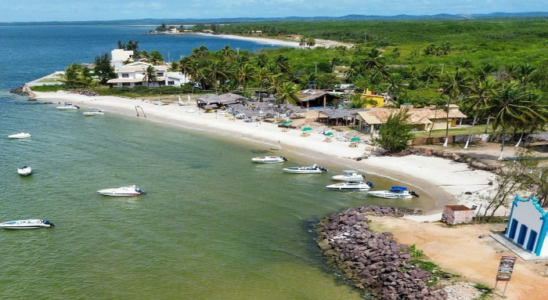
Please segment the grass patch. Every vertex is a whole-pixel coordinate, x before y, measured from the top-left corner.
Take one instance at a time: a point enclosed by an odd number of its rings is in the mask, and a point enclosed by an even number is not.
[[[474,287],[475,288],[482,293],[480,297],[476,298],[478,300],[482,300],[487,299],[488,296],[493,293],[493,288],[491,288],[482,284],[475,284]]]

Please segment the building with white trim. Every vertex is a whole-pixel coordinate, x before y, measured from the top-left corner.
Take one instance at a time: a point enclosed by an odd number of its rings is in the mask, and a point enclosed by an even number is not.
[[[505,237],[526,251],[538,256],[548,256],[548,240],[546,236],[548,232],[548,213],[538,204],[538,200],[534,197],[527,199],[521,199],[517,195],[513,202]]]

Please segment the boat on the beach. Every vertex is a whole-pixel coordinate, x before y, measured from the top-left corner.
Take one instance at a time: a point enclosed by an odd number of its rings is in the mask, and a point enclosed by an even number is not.
[[[75,110],[79,109],[79,106],[72,104],[74,103],[69,102],[65,102],[63,106],[58,106],[57,109],[62,110]]]
[[[30,133],[20,132],[22,133],[13,134],[8,136],[8,138],[13,139],[17,139],[30,138],[31,136],[31,134]]]
[[[367,191],[374,186],[371,182],[355,181],[347,181],[345,182],[341,182],[326,186],[329,190],[342,191]]]
[[[100,109],[96,108],[92,108],[85,112],[83,112],[83,115],[88,116],[93,116],[104,115],[104,112]]]
[[[27,176],[31,174],[32,172],[32,168],[29,166],[25,165],[21,167],[19,167],[17,171],[19,175],[23,176]]]
[[[353,182],[362,181],[364,180],[364,176],[356,171],[354,170],[342,170],[343,174],[333,176],[332,178],[333,180],[344,181],[351,181]]]
[[[327,169],[317,165],[317,164],[312,165],[314,166],[295,167],[291,167],[285,168],[284,167],[283,172],[287,173],[300,174],[320,174],[328,171]]]
[[[392,199],[410,199],[413,197],[419,197],[419,195],[414,192],[409,190],[405,187],[401,186],[393,186],[388,190],[369,191],[368,194],[369,195],[377,197]]]
[[[262,156],[260,157],[256,157],[252,158],[252,162],[255,163],[265,163],[263,164],[272,163],[281,163],[288,160],[283,156]]]
[[[28,219],[26,220],[21,220],[9,221],[0,223],[0,228],[9,229],[29,229],[48,228],[55,225],[46,219]]]
[[[117,188],[113,188],[103,189],[96,192],[100,194],[106,196],[125,197],[133,196],[137,196],[147,193],[135,185],[131,185],[129,186],[125,186]]]

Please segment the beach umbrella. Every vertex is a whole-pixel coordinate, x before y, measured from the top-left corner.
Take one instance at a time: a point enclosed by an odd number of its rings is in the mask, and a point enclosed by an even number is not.
[[[305,127],[301,130],[304,132],[310,131],[313,129],[310,127]]]
[[[292,121],[291,120],[287,120],[283,122],[282,125],[288,125],[292,123]]]
[[[360,140],[360,138],[358,137],[353,137],[353,139],[352,137],[350,141],[353,142],[359,142]]]
[[[333,136],[333,133],[331,132],[326,132],[325,131],[324,136],[330,137],[328,136]]]

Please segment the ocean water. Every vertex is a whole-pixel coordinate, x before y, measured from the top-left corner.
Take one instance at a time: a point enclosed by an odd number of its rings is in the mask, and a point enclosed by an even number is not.
[[[153,123],[144,119],[110,114],[100,117],[84,117],[79,111],[57,111],[56,105],[30,101],[26,98],[9,93],[9,89],[66,67],[73,62],[91,62],[95,56],[115,48],[118,41],[138,40],[142,50],[158,50],[167,58],[188,55],[194,47],[205,45],[215,51],[225,46],[253,51],[266,46],[249,42],[200,36],[161,36],[143,35],[149,27],[129,26],[0,26],[0,66],[3,77],[0,81],[0,221],[45,217],[57,225],[52,229],[0,231],[0,299],[346,299],[361,299],[359,292],[344,284],[324,262],[313,240],[313,225],[318,219],[349,207],[372,204],[383,204],[387,200],[374,200],[360,193],[326,192],[325,187],[337,170],[321,175],[293,175],[281,173],[282,165],[252,165],[250,157],[271,153],[267,146],[206,132]],[[96,191],[103,188],[123,186],[134,183],[149,193],[140,197],[114,198],[99,196]],[[303,156],[293,153],[284,153],[290,160],[286,165],[307,165],[315,163]],[[20,177],[15,170],[24,163],[33,167],[34,173],[28,177]],[[22,131],[31,132],[32,139],[10,140],[7,135]],[[368,180],[389,186],[390,181],[370,175]],[[410,200],[391,204],[413,207],[418,205]]]

